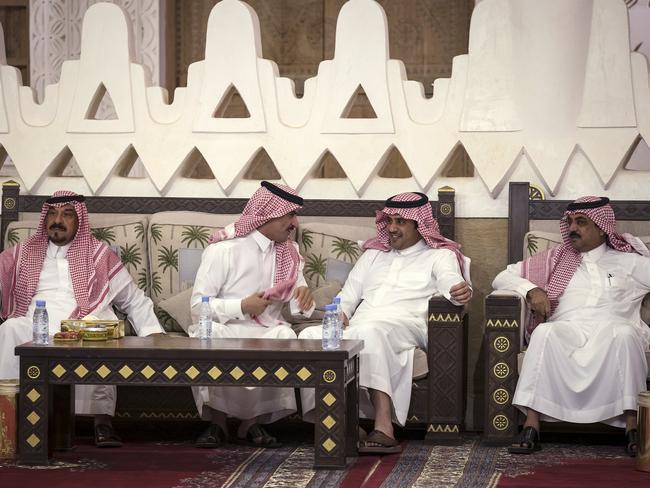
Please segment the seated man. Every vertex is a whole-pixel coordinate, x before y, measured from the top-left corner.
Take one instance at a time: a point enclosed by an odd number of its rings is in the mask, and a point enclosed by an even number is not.
[[[202,296],[211,296],[209,303],[213,315],[212,338],[225,338],[296,339],[295,334],[289,324],[280,320],[282,305],[292,300],[303,310],[310,309],[313,301],[302,273],[304,261],[299,254],[297,244],[289,239],[297,224],[296,212],[304,202],[293,189],[283,185],[274,185],[265,181],[248,202],[240,218],[211,237],[211,244],[205,249],[197,274],[191,299],[192,313],[196,322],[199,313]],[[216,447],[227,439],[226,415],[234,416],[241,420],[237,435],[239,441],[259,447],[277,447],[281,445],[260,424],[273,422],[296,411],[295,397],[293,388],[272,388],[194,387],[193,391],[198,411],[211,424],[195,443],[197,447]],[[197,336],[199,328],[195,325],[190,328],[190,336]]]
[[[343,334],[343,339],[362,339],[365,345],[360,355],[360,413],[363,418],[374,418],[374,429],[360,448],[361,452],[389,453],[401,451],[395,438],[392,423],[393,419],[401,426],[405,423],[410,401],[414,352],[416,347],[426,349],[428,301],[434,293],[439,292],[456,304],[463,304],[469,301],[473,290],[463,277],[463,270],[468,271],[458,244],[441,236],[427,197],[420,193],[404,193],[388,199],[385,208],[377,213],[376,222],[378,235],[361,246],[367,250],[360,258],[350,273],[340,295],[346,328]],[[315,405],[313,389],[302,389],[303,413],[308,420]],[[322,326],[306,328],[300,335],[301,339],[322,338]]]
[[[113,304],[128,315],[140,336],[164,332],[153,312],[153,304],[136,285],[116,254],[91,234],[84,196],[67,191],[58,191],[43,204],[37,232],[26,241],[4,251],[0,256],[0,294],[2,302],[1,316],[6,321],[0,325],[0,378],[17,378],[19,374],[19,358],[13,353],[16,346],[32,340],[32,321],[36,300],[45,300],[49,317],[50,334],[58,333],[62,319],[78,319],[90,314],[102,319],[116,319]],[[95,414],[95,442],[98,447],[118,447],[122,443],[112,428],[116,399],[115,386],[77,386],[75,400],[77,414]]]
[[[650,260],[647,256],[647,249],[640,240],[628,234],[617,234],[614,213],[607,198],[583,197],[568,205],[560,224],[563,244],[518,263],[510,265],[494,279],[494,289],[518,292],[527,299],[532,315],[527,328],[530,339],[513,401],[527,416],[519,441],[508,450],[513,453],[530,453],[540,448],[539,436],[540,420],[563,421],[578,423],[602,422],[615,426],[626,427],[627,451],[633,457],[636,452],[636,409],[638,393],[646,388],[647,367],[645,353],[650,340],[650,329],[640,320],[640,308],[643,297],[650,289]]]

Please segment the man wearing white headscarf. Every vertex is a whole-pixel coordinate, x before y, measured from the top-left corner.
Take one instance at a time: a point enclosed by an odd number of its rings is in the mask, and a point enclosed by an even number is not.
[[[639,392],[645,390],[648,367],[645,356],[650,340],[650,330],[640,317],[641,300],[650,290],[650,261],[647,248],[637,237],[617,233],[614,213],[608,199],[588,196],[569,204],[560,223],[563,244],[512,265],[498,275],[493,282],[494,289],[514,291],[527,298],[531,311],[526,330],[529,341],[513,402],[527,415],[523,430],[517,442],[510,447],[510,452],[528,454],[540,448],[539,436],[540,420],[585,423],[601,422],[620,427],[626,427],[627,451],[630,456],[636,455],[636,405]]]
[[[292,188],[264,181],[248,202],[240,218],[234,223],[215,233],[204,253],[196,276],[191,301],[193,319],[198,320],[202,296],[208,296],[212,315],[212,338],[227,338],[295,339],[296,335],[288,324],[280,319],[284,303],[292,301],[304,312],[313,307],[313,300],[302,273],[304,262],[298,251],[298,245],[289,238],[297,225],[296,211],[302,207],[304,201]],[[197,447],[215,448],[227,439],[226,415],[241,419],[237,434],[238,441],[259,447],[277,447],[281,444],[260,425],[273,422],[296,411],[295,397],[293,388],[194,387],[193,392],[200,416],[212,423],[196,442]],[[190,336],[197,336],[199,326],[195,325],[190,328]]]
[[[1,316],[6,321],[0,325],[0,378],[17,378],[19,374],[19,358],[13,353],[16,346],[32,340],[32,318],[37,300],[46,300],[49,319],[49,334],[59,332],[61,319],[80,319],[90,314],[101,319],[117,319],[113,309],[114,305],[129,316],[138,334],[142,336],[164,332],[153,312],[153,304],[136,285],[117,255],[91,234],[85,198],[70,191],[58,191],[43,204],[38,229],[32,237],[0,254],[0,294],[2,302]],[[98,447],[120,447],[121,441],[112,428],[116,399],[115,386],[76,386],[75,400],[77,413],[95,415],[95,442]]]
[[[343,332],[343,339],[359,339],[364,341],[364,348],[360,354],[360,413],[363,418],[374,418],[374,428],[360,448],[360,452],[377,453],[393,453],[402,450],[394,436],[393,420],[401,425],[405,423],[410,401],[414,352],[416,347],[427,349],[427,312],[429,298],[438,292],[457,305],[464,304],[471,298],[472,290],[469,284],[469,261],[460,252],[459,244],[443,237],[440,233],[427,196],[421,193],[403,193],[387,199],[384,209],[376,212],[377,237],[361,244],[365,251],[352,269],[340,294],[342,309],[349,324]],[[315,405],[313,389],[301,389],[303,414],[309,420]],[[306,328],[300,335],[300,339],[313,339],[322,337],[322,326]]]

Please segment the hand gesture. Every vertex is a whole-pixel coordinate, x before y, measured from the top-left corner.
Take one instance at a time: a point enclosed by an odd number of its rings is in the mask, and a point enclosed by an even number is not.
[[[545,291],[538,287],[535,287],[527,292],[526,299],[532,311],[541,318],[545,319],[549,316],[551,311],[551,307],[550,302]]]
[[[470,299],[472,295],[472,290],[468,283],[463,281],[451,287],[449,291],[452,299],[456,302],[462,304],[467,303]]]
[[[263,292],[258,292],[260,293],[253,294],[245,298],[241,302],[241,308],[243,313],[254,317],[263,313],[268,305],[272,302],[271,301],[263,298]]]
[[[298,287],[294,290],[293,297],[297,300],[300,310],[304,312],[310,308],[314,302],[311,292],[308,287]]]

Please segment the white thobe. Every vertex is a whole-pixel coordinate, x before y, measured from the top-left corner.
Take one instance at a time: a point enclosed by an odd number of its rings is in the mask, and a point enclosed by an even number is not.
[[[295,339],[296,335],[289,324],[280,320],[283,302],[273,302],[266,307],[265,314],[267,318],[278,321],[278,325],[270,327],[262,326],[241,310],[241,302],[245,298],[274,286],[275,254],[275,243],[256,230],[246,236],[219,242],[208,246],[203,253],[201,264],[197,272],[191,299],[192,314],[195,324],[189,328],[189,335],[195,338],[198,332],[197,324],[202,296],[209,296],[213,322],[212,338],[240,338]],[[296,411],[295,395],[292,388],[222,387],[192,387],[198,411],[204,419],[210,420],[209,410],[202,408],[206,405],[216,410],[243,420],[257,418],[258,423],[271,423]],[[295,287],[306,286],[301,265]]]
[[[414,245],[406,249],[389,251],[367,250],[354,266],[340,294],[342,311],[350,318],[348,327],[343,332],[343,339],[358,339],[364,341],[364,347],[360,354],[359,379],[361,389],[360,396],[360,415],[365,418],[374,418],[374,411],[367,389],[375,389],[388,394],[392,400],[394,420],[401,425],[405,424],[410,402],[415,347],[427,350],[427,324],[428,302],[431,296],[437,292],[452,301],[449,291],[452,286],[464,281],[455,254],[447,249],[431,249],[422,239]],[[314,389],[301,389],[301,396],[304,418],[312,421],[314,405]],[[300,334],[300,338],[313,339],[322,338],[322,326],[308,327]]]
[[[77,306],[74,294],[67,255],[70,245],[58,246],[49,242],[36,290],[25,316],[10,318],[0,325],[0,378],[17,378],[19,374],[19,359],[14,353],[15,346],[31,341],[33,336],[32,321],[36,300],[45,300],[49,319],[49,335],[59,332],[61,320],[67,319]],[[109,283],[109,293],[91,314],[101,319],[117,319],[111,305],[115,305],[129,316],[138,334],[142,336],[164,332],[153,311],[153,304],[135,284],[126,269],[121,269]],[[77,386],[75,392],[75,409],[77,414],[101,414],[114,415],[116,399],[115,386]]]
[[[637,410],[638,392],[645,390],[648,367],[645,355],[650,339],[650,328],[640,320],[640,307],[644,295],[650,291],[650,258],[633,253],[622,253],[604,245],[582,255],[582,261],[559,300],[558,306],[548,321],[537,326],[532,333],[512,403],[525,412],[529,408],[542,413],[542,420],[581,423],[603,422],[618,427],[625,426],[624,410]],[[511,290],[524,296],[536,285],[521,277],[521,262],[509,266],[494,279],[493,287],[498,290]]]

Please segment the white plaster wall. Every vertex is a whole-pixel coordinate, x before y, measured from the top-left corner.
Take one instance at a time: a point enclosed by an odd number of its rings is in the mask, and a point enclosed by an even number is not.
[[[447,184],[457,189],[457,216],[495,217],[507,214],[507,181],[530,180],[558,198],[573,198],[581,194],[604,194],[616,198],[647,198],[648,171],[625,171],[626,156],[641,136],[650,141],[650,90],[646,57],[630,52],[627,8],[623,0],[483,0],[475,8],[471,24],[468,54],[454,58],[451,78],[437,80],[432,100],[424,98],[422,85],[407,79],[402,61],[390,59],[386,15],[374,0],[349,0],[339,12],[334,59],[322,61],[316,77],[306,81],[304,97],[295,98],[292,81],[279,76],[275,63],[262,57],[258,17],[246,3],[238,0],[223,0],[213,8],[208,21],[205,59],[189,66],[187,87],[177,87],[173,103],[168,105],[165,91],[148,80],[142,64],[137,62],[125,12],[114,4],[98,3],[87,8],[81,33],[79,59],[63,61],[59,81],[47,88],[42,105],[34,104],[29,88],[20,86],[16,70],[0,60],[0,142],[14,161],[23,187],[32,193],[47,193],[62,187],[102,195],[247,197],[260,183],[242,178],[246,168],[262,148],[270,155],[284,182],[295,187],[307,198],[345,198],[380,199],[401,191],[423,191],[435,196],[437,188]],[[477,168],[473,178],[442,178],[441,171],[457,144],[463,144]],[[231,86],[237,87],[251,115],[246,119],[214,118],[214,112]],[[87,120],[86,113],[100,82],[107,86],[118,116],[111,120]],[[349,119],[341,116],[357,86],[362,85],[378,117],[371,119]],[[376,174],[394,146],[400,150],[414,177],[404,179],[381,178]],[[310,176],[327,150],[337,158],[348,178],[334,180],[315,179]],[[181,176],[197,149],[205,159],[215,179],[192,179]],[[54,166],[69,149],[83,172],[81,178],[52,177]],[[135,150],[142,162],[144,178],[128,178],[118,175],[120,163]]]

